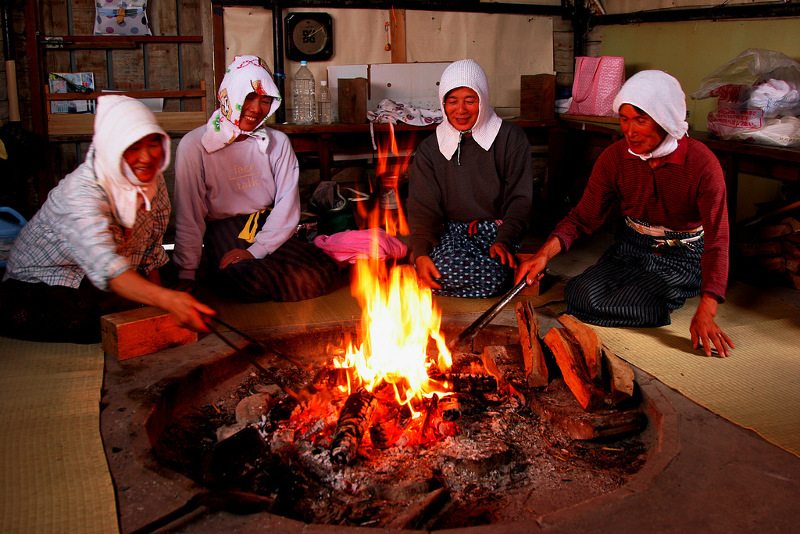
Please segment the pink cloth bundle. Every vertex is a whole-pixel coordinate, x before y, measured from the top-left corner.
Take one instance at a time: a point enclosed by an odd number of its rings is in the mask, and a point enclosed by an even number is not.
[[[352,264],[358,259],[377,259],[384,260],[388,258],[403,258],[407,252],[407,246],[395,237],[388,234],[383,229],[375,228],[364,230],[348,230],[330,235],[319,235],[314,240],[314,245],[321,249],[334,259],[341,262],[348,262]]]

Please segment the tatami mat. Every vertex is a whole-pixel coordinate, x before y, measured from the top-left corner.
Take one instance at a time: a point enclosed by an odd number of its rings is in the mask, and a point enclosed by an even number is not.
[[[99,344],[85,345],[37,343],[0,338],[0,410],[4,428],[0,440],[0,530],[4,533],[57,533],[80,532],[114,533],[118,531],[114,491],[99,430],[99,407],[103,377],[104,355]]]
[[[666,327],[646,329],[595,327],[605,345],[623,359],[652,375],[699,404],[731,421],[757,432],[766,439],[800,456],[800,335],[800,310],[777,299],[752,290],[743,284],[733,284],[729,290],[727,302],[718,308],[717,322],[733,341],[736,347],[728,358],[706,357],[702,349],[694,350],[690,342],[689,327],[698,302],[697,298],[689,300],[684,307],[672,313],[672,324]]]

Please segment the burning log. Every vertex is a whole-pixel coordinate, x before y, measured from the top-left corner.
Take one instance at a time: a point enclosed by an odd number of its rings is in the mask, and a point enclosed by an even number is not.
[[[452,391],[460,393],[491,393],[496,392],[498,388],[497,379],[493,376],[485,374],[471,374],[449,373],[444,376],[452,385]]]
[[[520,343],[522,348],[527,382],[529,387],[547,387],[549,380],[549,375],[539,337],[539,324],[538,317],[528,301],[521,301],[514,307],[519,327]]]
[[[461,418],[462,415],[460,403],[457,397],[453,395],[448,395],[440,399],[438,403],[438,408],[442,421],[453,422]]]
[[[348,465],[355,457],[357,448],[368,429],[376,403],[375,397],[368,391],[361,389],[349,395],[342,409],[335,429],[331,446],[331,457],[333,462],[338,465]]]
[[[499,389],[505,391],[511,396],[517,397],[524,406],[525,403],[525,397],[515,389],[512,382],[523,382],[519,373],[522,369],[522,359],[520,354],[518,360],[508,351],[506,346],[491,346],[486,346],[482,354],[482,360],[485,367],[489,373],[497,378],[498,385]]]

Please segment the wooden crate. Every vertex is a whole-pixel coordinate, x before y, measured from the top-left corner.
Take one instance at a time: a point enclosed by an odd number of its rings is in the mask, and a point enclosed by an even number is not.
[[[347,124],[351,124],[366,123],[367,98],[368,80],[365,78],[338,78],[338,102],[339,122]]]

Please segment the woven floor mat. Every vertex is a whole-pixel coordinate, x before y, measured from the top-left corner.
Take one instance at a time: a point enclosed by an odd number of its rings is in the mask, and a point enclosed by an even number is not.
[[[118,531],[115,496],[100,434],[99,407],[103,377],[104,355],[99,344],[85,345],[27,342],[0,337],[0,413],[5,421],[0,439],[0,526],[1,532],[84,532],[113,533]]]

